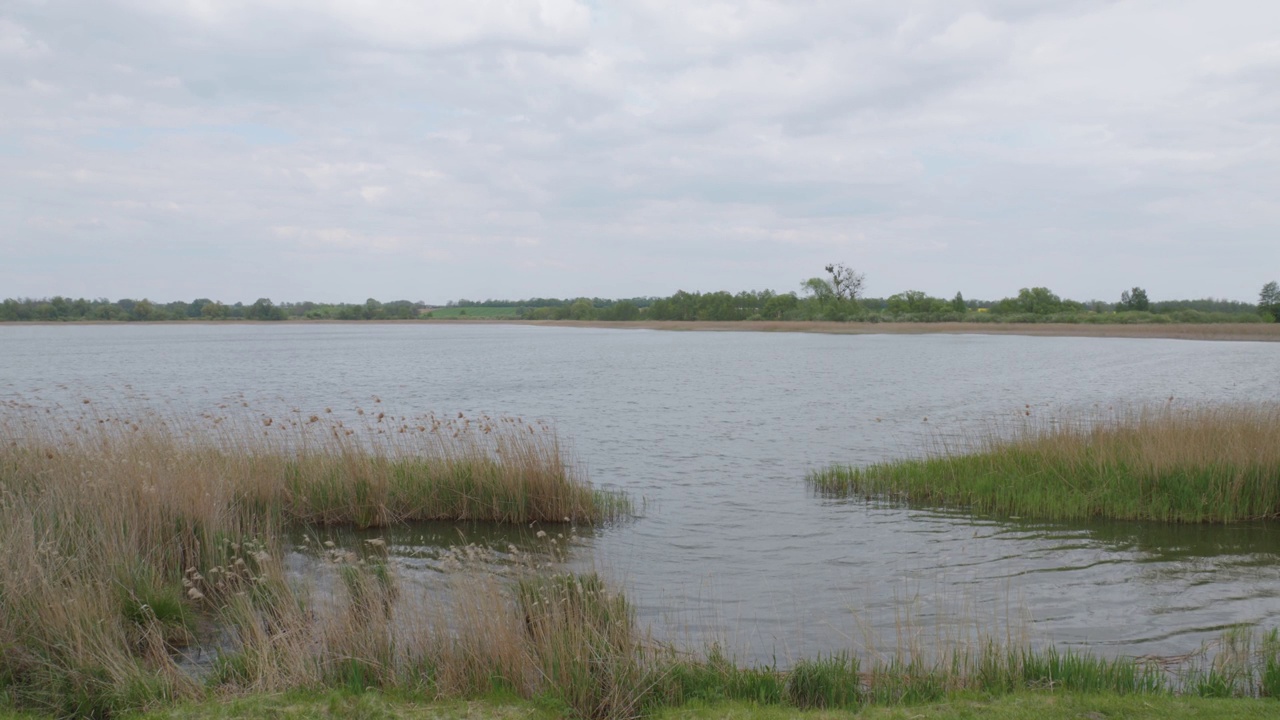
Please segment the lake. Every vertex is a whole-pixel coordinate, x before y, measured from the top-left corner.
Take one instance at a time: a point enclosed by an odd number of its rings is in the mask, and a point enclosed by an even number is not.
[[[959,335],[827,335],[792,333],[680,332],[487,325],[328,324],[0,326],[0,403],[70,409],[90,398],[97,408],[186,416],[247,402],[254,413],[332,412],[350,418],[375,405],[389,414],[509,415],[549,421],[597,486],[624,491],[637,501],[637,518],[580,531],[568,563],[599,570],[619,581],[657,634],[696,644],[718,640],[744,660],[773,661],[871,645],[891,648],[902,622],[928,629],[970,624],[1114,654],[1185,653],[1237,622],[1280,626],[1280,528],[1273,524],[1183,527],[1140,523],[1038,523],[819,497],[806,488],[805,471],[835,462],[860,464],[921,453],[941,443],[960,443],[985,431],[1163,402],[1280,401],[1274,378],[1280,363],[1280,343]],[[456,537],[456,529],[433,526],[386,532],[407,574],[430,573],[429,559]],[[502,546],[525,530],[467,527],[466,538]]]

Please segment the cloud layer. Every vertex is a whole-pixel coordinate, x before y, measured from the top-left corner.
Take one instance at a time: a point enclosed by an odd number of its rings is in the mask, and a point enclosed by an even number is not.
[[[1260,0],[962,0],[698,3],[477,0],[462,3],[403,0],[120,0],[88,3],[13,0],[0,16],[0,296],[68,294],[112,297],[353,300],[668,294],[676,290],[792,289],[833,260],[865,270],[873,296],[906,290],[995,298],[1038,284],[1083,301],[1142,284],[1154,298],[1217,296],[1254,300],[1263,282],[1280,277],[1280,6]]]

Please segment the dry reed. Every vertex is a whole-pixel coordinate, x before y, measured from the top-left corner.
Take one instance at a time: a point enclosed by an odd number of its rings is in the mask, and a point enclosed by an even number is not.
[[[383,641],[386,619],[370,617],[346,636],[318,620],[306,593],[291,585],[281,567],[281,538],[286,526],[341,523],[365,527],[429,519],[482,520],[513,522],[597,522],[626,510],[624,499],[593,490],[567,460],[550,428],[513,419],[428,418],[395,421],[378,413],[356,428],[316,416],[286,420],[205,418],[196,423],[84,415],[66,422],[13,408],[0,424],[0,690],[24,704],[67,716],[104,715],[202,693],[202,684],[179,667],[177,649],[201,636],[226,635],[235,650],[220,670],[229,683],[253,690],[325,685],[355,667],[336,658],[368,658],[370,683],[380,685],[399,680],[385,674],[391,649]],[[348,589],[352,608],[388,606],[386,592],[352,573]]]

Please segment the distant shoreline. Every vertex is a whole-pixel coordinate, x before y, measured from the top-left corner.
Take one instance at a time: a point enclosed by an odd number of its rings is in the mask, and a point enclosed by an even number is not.
[[[335,325],[380,324],[452,325],[518,325],[540,327],[562,327],[720,332],[790,332],[832,334],[961,334],[1066,337],[1101,337],[1230,341],[1280,342],[1280,323],[1215,323],[1113,324],[952,322],[924,323],[900,322],[882,323],[807,321],[603,321],[479,319],[341,320],[269,320],[182,320],[133,322],[123,321],[70,321],[66,322],[24,321],[0,322],[0,327],[91,325],[181,325],[185,326],[250,324],[257,325],[293,325],[312,324]]]
[[[642,321],[620,322],[582,321],[488,321],[540,326],[574,327],[629,328],[674,331],[713,331],[792,332],[832,334],[965,334],[1073,337],[1102,337],[1280,342],[1280,323],[1232,323],[1200,324],[1194,323],[1138,324],[1000,323],[952,322],[924,323],[901,322],[887,323],[851,323],[816,321]]]

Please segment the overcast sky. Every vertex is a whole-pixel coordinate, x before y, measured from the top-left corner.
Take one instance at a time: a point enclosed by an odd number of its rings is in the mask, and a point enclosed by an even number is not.
[[[678,290],[794,289],[836,260],[865,272],[871,297],[914,289],[948,297],[999,298],[1041,284],[1071,299],[1113,299],[1138,284],[1154,299],[1214,296],[1255,302],[1264,282],[1280,278],[1280,3],[1275,0],[839,0],[832,2],[414,0],[3,0],[0,4],[0,297],[65,295],[114,298],[349,301],[665,295]]]

